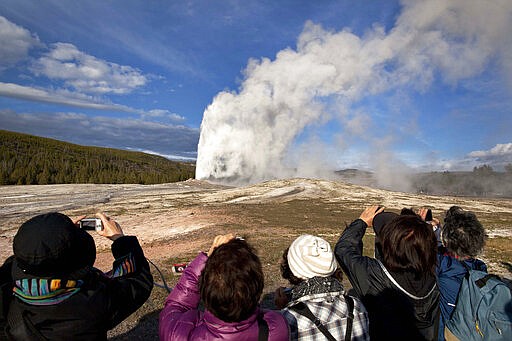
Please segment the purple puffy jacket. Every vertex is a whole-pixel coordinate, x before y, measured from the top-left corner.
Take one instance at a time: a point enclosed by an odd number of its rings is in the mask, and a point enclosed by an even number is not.
[[[257,308],[253,315],[243,321],[230,323],[222,321],[207,310],[203,312],[197,309],[200,300],[199,285],[199,277],[208,258],[206,254],[200,253],[189,265],[185,270],[176,286],[166,299],[164,307],[160,314],[159,323],[159,330],[160,340],[237,340],[241,341],[248,340],[257,340],[259,331],[257,318],[258,314],[263,314],[263,318],[267,323],[269,331],[269,340],[274,341],[289,340],[289,333],[287,323],[283,316],[278,311],[265,311]]]

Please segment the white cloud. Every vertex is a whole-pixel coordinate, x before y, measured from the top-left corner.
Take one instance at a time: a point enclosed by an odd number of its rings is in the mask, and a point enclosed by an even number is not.
[[[0,96],[10,97],[15,98],[33,101],[67,105],[84,108],[100,110],[109,110],[127,112],[139,112],[141,111],[122,105],[102,102],[96,98],[82,94],[65,90],[59,90],[55,91],[18,85],[17,84],[0,82]]]
[[[484,159],[485,158],[508,157],[512,157],[512,143],[509,143],[505,144],[498,144],[489,150],[483,151],[474,151],[468,154],[471,157]]]
[[[144,85],[148,82],[148,78],[138,70],[130,66],[121,65],[103,60],[87,54],[78,50],[76,46],[68,43],[56,43],[51,46],[50,51],[35,61],[32,67],[32,71],[37,75],[43,75],[54,80],[56,79],[61,80],[69,87],[71,87],[81,92],[89,93],[104,94],[110,93],[119,94],[126,94],[131,92],[135,89]]]
[[[132,113],[140,115],[141,119],[145,120],[149,118],[158,118],[168,120],[166,121],[177,123],[185,121],[185,117],[167,110],[161,109],[155,109],[147,111],[113,103],[106,102],[100,98],[87,95],[62,89],[56,90],[50,90],[23,86],[11,83],[6,83],[0,82],[0,96],[8,97],[32,101],[50,103],[89,109]]]
[[[168,159],[178,161],[187,161],[185,162],[195,161],[197,157],[196,158],[196,153],[192,152],[182,153],[185,155],[168,154],[164,154],[152,151],[152,150],[139,149],[127,148],[128,150],[132,150],[145,153],[150,154],[161,156]]]
[[[32,35],[29,31],[11,22],[4,17],[0,15],[0,72],[27,58],[30,48],[41,45],[37,36]]]
[[[57,139],[83,145],[88,145],[137,150],[149,150],[160,155],[171,155],[189,157],[196,152],[199,130],[181,125],[167,124],[156,122],[150,122],[139,119],[121,118],[115,118],[104,116],[92,116],[79,113],[18,113],[11,110],[0,110],[0,129],[20,132]]]
[[[485,164],[490,166],[497,171],[502,171],[506,165],[512,163],[512,143],[508,143],[504,144],[499,144],[488,150],[473,151],[469,153],[462,159],[440,160],[436,162],[437,166],[436,168],[440,170],[461,170],[470,171],[475,167],[481,166]]]
[[[170,112],[169,110],[161,109],[154,109],[146,112],[143,116],[154,117],[161,118],[165,118],[169,120],[174,122],[178,122],[185,121],[185,117],[182,116],[178,114]]]

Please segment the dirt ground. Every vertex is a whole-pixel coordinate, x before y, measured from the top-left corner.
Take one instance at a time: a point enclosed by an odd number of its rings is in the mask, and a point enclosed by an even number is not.
[[[489,266],[490,271],[512,280],[512,251],[509,246],[512,239],[512,200],[427,196],[381,190],[339,182],[307,179],[289,179],[272,181],[245,187],[232,188],[195,180],[171,184],[149,185],[92,185],[0,186],[0,258],[1,262],[12,253],[12,240],[20,224],[34,215],[51,211],[59,211],[71,216],[92,215],[97,211],[103,211],[118,221],[127,235],[136,235],[143,246],[146,256],[156,267],[152,266],[156,285],[149,300],[135,313],[108,334],[110,340],[158,340],[158,315],[168,291],[158,286],[164,283],[158,270],[171,288],[180,276],[171,272],[172,264],[191,261],[200,250],[207,250],[215,235],[230,232],[244,237],[259,250],[265,273],[265,294],[261,305],[272,307],[272,294],[275,288],[286,284],[279,276],[279,262],[283,251],[299,234],[308,233],[319,235],[334,244],[344,227],[357,217],[367,205],[378,204],[391,211],[398,211],[404,207],[417,208],[427,206],[439,217],[453,204],[475,212],[486,228],[490,237],[482,257]],[[105,271],[109,269],[113,260],[109,250],[111,241],[92,233],[97,245],[98,254],[95,266]],[[368,230],[364,242],[366,254],[373,255],[373,234]],[[351,286],[345,281],[347,289]]]

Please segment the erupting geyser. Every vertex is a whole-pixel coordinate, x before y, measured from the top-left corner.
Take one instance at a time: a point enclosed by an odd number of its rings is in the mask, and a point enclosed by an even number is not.
[[[297,154],[304,151],[310,140],[302,141],[298,147],[296,139],[305,129],[315,125],[320,127],[336,119],[340,128],[335,140],[339,144],[338,155],[309,154],[325,160],[342,159],[344,149],[362,141],[371,146],[378,140],[381,147],[387,134],[397,134],[379,125],[379,135],[367,133],[367,129],[374,124],[375,117],[363,100],[384,92],[409,94],[413,91],[425,91],[436,77],[453,86],[460,80],[481,73],[485,64],[495,56],[510,54],[510,43],[512,3],[507,0],[490,2],[473,0],[449,1],[442,0],[432,1],[411,0],[403,2],[402,11],[393,28],[387,31],[382,26],[374,26],[361,37],[347,30],[336,32],[328,31],[308,21],[298,39],[296,49],[287,48],[279,52],[274,59],[250,60],[244,74],[244,80],[237,92],[220,92],[204,112],[198,149],[196,178],[228,183],[249,183],[278,177],[309,176],[327,163]],[[509,58],[497,58],[507,71],[512,70]],[[313,138],[316,148],[321,149],[322,143]],[[403,118],[387,117],[388,121],[398,121]],[[493,18],[491,22],[480,18]],[[389,116],[397,114],[390,110]]]

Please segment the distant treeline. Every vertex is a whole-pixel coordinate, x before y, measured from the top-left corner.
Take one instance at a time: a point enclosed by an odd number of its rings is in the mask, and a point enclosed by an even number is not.
[[[489,197],[512,197],[512,164],[505,166],[505,172],[496,172],[490,165],[484,165],[474,168],[472,172],[442,172],[420,173],[413,177],[413,186],[416,192],[425,194],[446,195],[466,196]]]
[[[82,146],[46,138],[0,130],[0,185],[58,184],[71,183],[81,183],[116,184],[127,183],[152,184],[182,181],[194,177],[196,167],[191,163],[171,161],[163,157],[139,152],[134,152],[108,148]]]
[[[483,165],[474,167],[472,171],[455,171],[429,172],[402,174],[401,179],[406,185],[405,189],[400,189],[408,192],[422,194],[464,196],[489,197],[503,197],[512,198],[512,164],[506,165],[504,171],[500,172],[494,170],[491,166],[485,164]],[[335,172],[340,179],[353,183],[374,187],[380,187],[374,174],[371,172],[353,169],[340,170]],[[383,187],[386,189],[397,190],[396,188]]]

